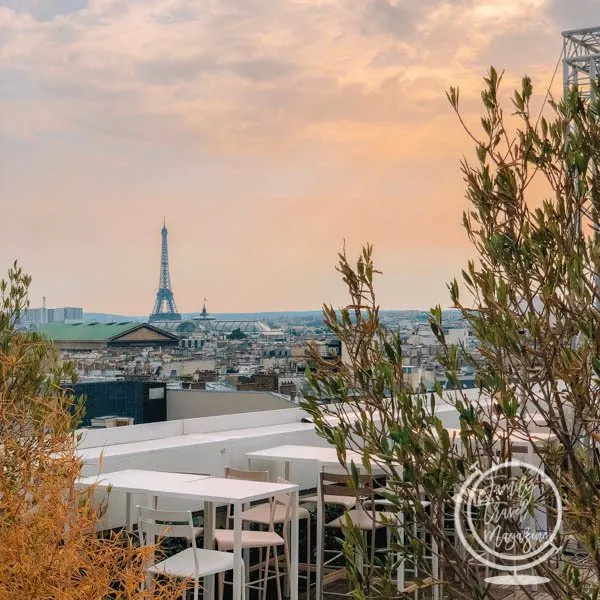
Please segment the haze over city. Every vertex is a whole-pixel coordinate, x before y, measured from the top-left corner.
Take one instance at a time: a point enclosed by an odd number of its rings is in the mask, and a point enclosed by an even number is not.
[[[598,6],[593,0],[398,1],[280,0],[5,0],[0,8],[0,189],[2,196],[0,251],[3,271],[16,258],[33,277],[31,304],[73,305],[99,311],[137,315],[151,312],[158,282],[163,216],[168,224],[172,287],[181,312],[199,311],[205,296],[216,312],[316,309],[323,302],[343,303],[344,291],[333,266],[344,239],[352,255],[366,242],[374,243],[376,261],[383,271],[379,299],[384,308],[424,308],[449,301],[445,283],[458,273],[472,253],[460,224],[465,203],[458,163],[472,146],[448,106],[443,90],[459,84],[466,118],[478,119],[481,78],[490,64],[505,70],[506,92],[526,73],[532,77],[539,104],[551,79],[561,48],[560,30],[588,25]]]

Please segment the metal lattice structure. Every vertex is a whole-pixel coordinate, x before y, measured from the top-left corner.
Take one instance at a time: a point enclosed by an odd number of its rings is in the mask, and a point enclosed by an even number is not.
[[[594,98],[594,91],[591,81],[597,81],[600,74],[600,26],[562,32],[564,48],[563,55],[563,86],[565,95],[571,87],[577,86],[582,95]]]
[[[161,233],[162,238],[159,288],[157,294],[153,312],[149,317],[149,321],[174,321],[181,320],[181,316],[177,309],[171,287],[169,268],[168,249],[168,243],[167,239],[168,233],[165,221]]]
[[[208,322],[210,330],[223,333],[231,333],[235,330],[239,329],[242,333],[261,333],[270,332],[271,328],[266,324],[257,320],[214,320]]]
[[[588,98],[593,102],[596,98],[597,86],[591,83],[598,84],[600,73],[600,26],[566,31],[562,32],[563,40],[563,95],[566,97],[571,89],[576,86],[581,95]],[[584,227],[583,222],[584,218],[589,215],[588,210],[589,206],[583,206],[575,221],[576,226],[581,234]],[[596,289],[600,289],[600,275],[596,275]],[[596,296],[595,306],[600,310],[600,297]],[[598,224],[592,222],[593,229],[598,233]]]

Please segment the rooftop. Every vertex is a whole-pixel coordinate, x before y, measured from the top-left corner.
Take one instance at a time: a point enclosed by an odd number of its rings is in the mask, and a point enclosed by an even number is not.
[[[38,331],[51,339],[58,340],[104,341],[124,333],[139,326],[139,323],[128,321],[123,322],[103,323],[79,323],[75,324],[53,323],[47,324],[41,327]]]
[[[172,335],[150,324],[128,321],[121,322],[97,323],[75,323],[71,324],[61,323],[53,323],[47,324],[39,328],[38,332],[55,341],[109,341],[132,331],[144,328],[167,335]]]

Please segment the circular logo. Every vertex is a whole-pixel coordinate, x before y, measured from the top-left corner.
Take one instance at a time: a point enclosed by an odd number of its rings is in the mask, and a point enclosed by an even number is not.
[[[504,585],[529,585],[543,583],[544,578],[518,573],[524,570],[533,568],[545,561],[558,551],[554,541],[559,532],[562,519],[562,501],[556,485],[540,468],[517,460],[512,460],[495,465],[483,472],[478,470],[468,477],[455,497],[454,522],[459,539],[467,551],[479,562],[493,569],[504,571],[512,571],[512,575],[489,577],[486,582]],[[556,515],[553,527],[549,529],[549,508],[552,504]]]

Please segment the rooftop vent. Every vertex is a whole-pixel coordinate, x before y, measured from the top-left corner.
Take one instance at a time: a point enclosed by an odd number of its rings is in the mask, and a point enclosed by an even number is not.
[[[129,417],[123,417],[110,415],[108,416],[104,416],[93,418],[91,420],[91,426],[95,428],[104,427],[106,428],[111,427],[115,427],[131,425],[134,423],[134,419]]]

